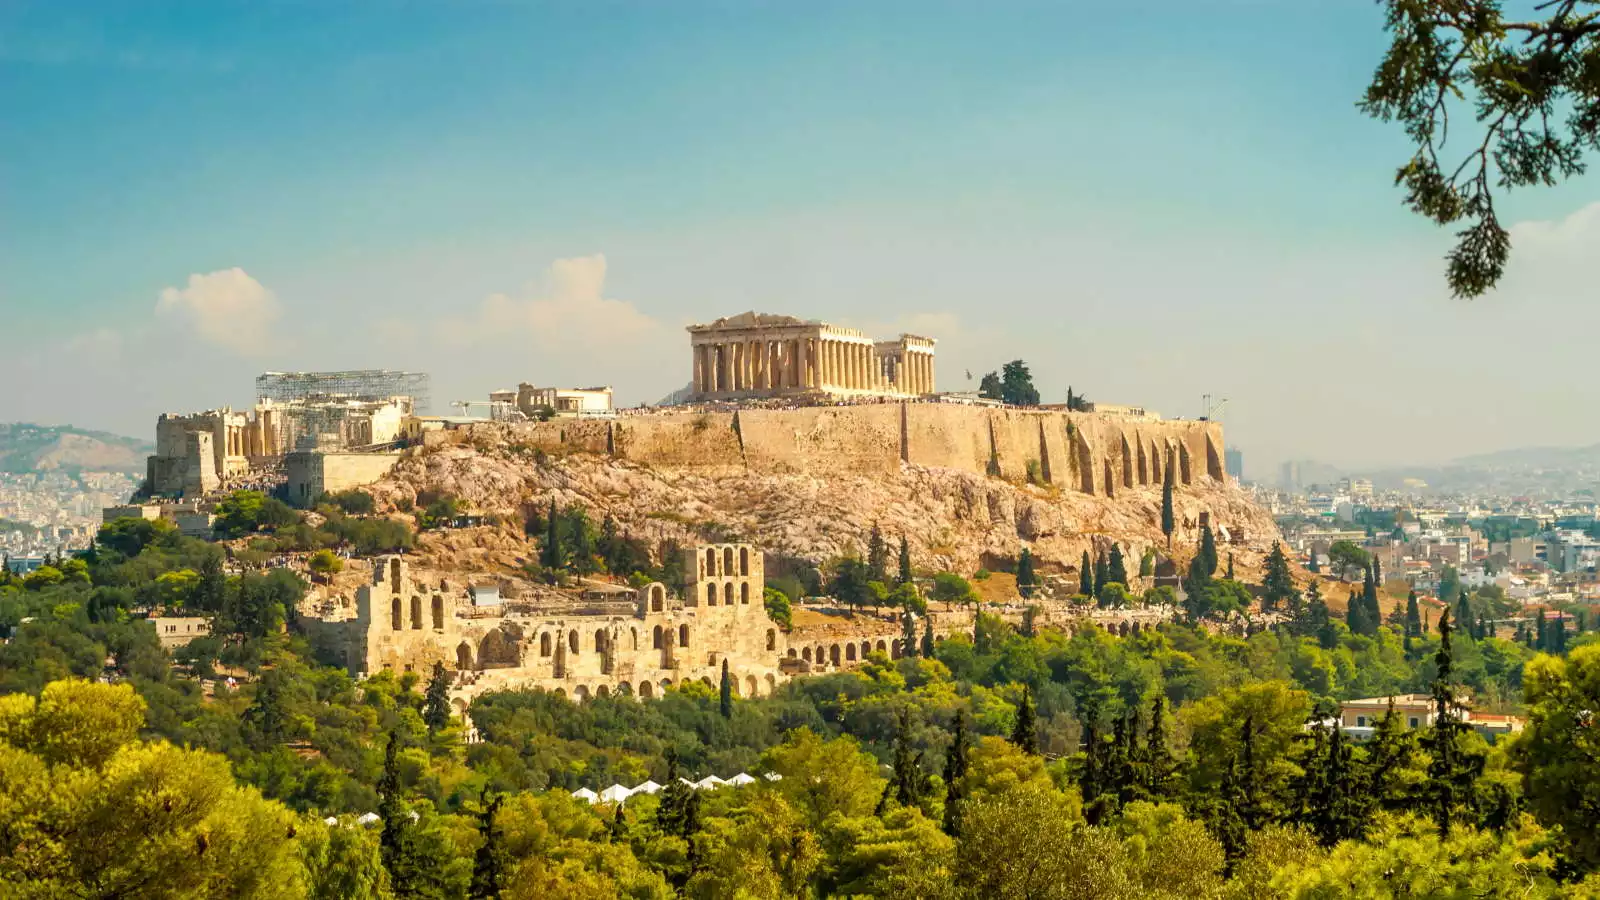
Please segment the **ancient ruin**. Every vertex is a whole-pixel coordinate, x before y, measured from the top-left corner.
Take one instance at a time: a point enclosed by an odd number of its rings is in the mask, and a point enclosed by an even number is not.
[[[880,397],[911,398],[935,393],[934,339],[906,334],[892,341],[876,341],[856,330],[789,316],[751,312],[690,327],[692,359],[691,400],[733,400],[793,396]]]
[[[765,565],[761,551],[750,543],[701,545],[685,552],[686,585],[679,596],[657,581],[636,589],[596,585],[562,608],[503,600],[493,586],[475,587],[417,574],[403,556],[385,556],[374,559],[371,580],[357,591],[353,603],[339,596],[313,600],[301,619],[315,641],[337,653],[353,676],[386,670],[425,673],[437,662],[458,673],[453,697],[463,705],[477,692],[504,687],[541,687],[579,700],[612,692],[650,698],[676,684],[694,680],[716,687],[725,660],[736,692],[745,696],[765,695],[791,676],[853,667],[876,652],[895,659],[902,655],[901,631],[885,620],[862,618],[847,638],[829,632],[784,631],[766,612],[763,598]]]

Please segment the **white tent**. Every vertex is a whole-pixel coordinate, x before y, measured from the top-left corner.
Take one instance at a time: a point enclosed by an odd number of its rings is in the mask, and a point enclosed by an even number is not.
[[[654,794],[662,790],[663,786],[651,780],[647,780],[633,788],[631,794]]]
[[[369,812],[363,814],[356,819],[357,823],[364,826],[371,825],[380,822],[380,817],[375,813]]]
[[[726,784],[724,780],[715,775],[709,775],[692,785],[697,789],[713,790]]]
[[[782,780],[783,776],[779,773],[771,772],[765,774],[763,777],[770,782],[774,782]]]
[[[618,803],[626,801],[632,792],[630,789],[619,784],[614,784],[599,793],[599,800],[610,803]]]
[[[570,793],[570,796],[583,800],[591,804],[598,802],[599,796],[593,791],[587,788],[581,788]]]
[[[742,786],[756,783],[756,779],[748,774],[741,772],[726,781],[726,784],[733,786]]]

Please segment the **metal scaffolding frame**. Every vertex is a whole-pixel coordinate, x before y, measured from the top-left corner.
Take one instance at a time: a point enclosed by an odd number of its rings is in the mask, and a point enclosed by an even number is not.
[[[266,372],[256,378],[257,398],[283,402],[318,398],[356,400],[369,402],[382,401],[395,396],[411,397],[414,413],[427,414],[430,410],[431,379],[427,373],[378,369],[326,372]]]

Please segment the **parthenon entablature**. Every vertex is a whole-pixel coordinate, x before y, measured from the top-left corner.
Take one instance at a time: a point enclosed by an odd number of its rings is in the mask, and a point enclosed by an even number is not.
[[[935,393],[934,363],[935,339],[902,333],[897,339],[877,341],[858,330],[789,316],[750,312],[689,327],[693,369],[692,388],[695,399],[730,400],[813,394],[907,398]]]

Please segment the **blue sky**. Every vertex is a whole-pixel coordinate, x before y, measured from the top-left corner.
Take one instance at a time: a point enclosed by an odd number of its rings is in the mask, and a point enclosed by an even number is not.
[[[1402,211],[1389,180],[1407,149],[1398,131],[1363,118],[1352,107],[1385,43],[1377,6],[1356,0],[1222,0],[1208,3],[650,2],[0,3],[0,308],[28,349],[0,361],[0,417],[74,422],[146,435],[157,411],[249,402],[250,376],[263,369],[392,365],[432,370],[441,402],[516,383],[613,383],[626,401],[655,400],[687,380],[685,324],[753,308],[939,337],[943,387],[1022,356],[1053,400],[1070,384],[1094,397],[1194,416],[1204,391],[1231,397],[1227,427],[1258,476],[1277,458],[1308,456],[1354,465],[1437,459],[1510,445],[1597,442],[1587,340],[1600,320],[1581,260],[1600,246],[1596,180],[1513,198],[1519,257],[1501,293],[1470,305],[1448,299],[1438,275],[1447,237]]]

